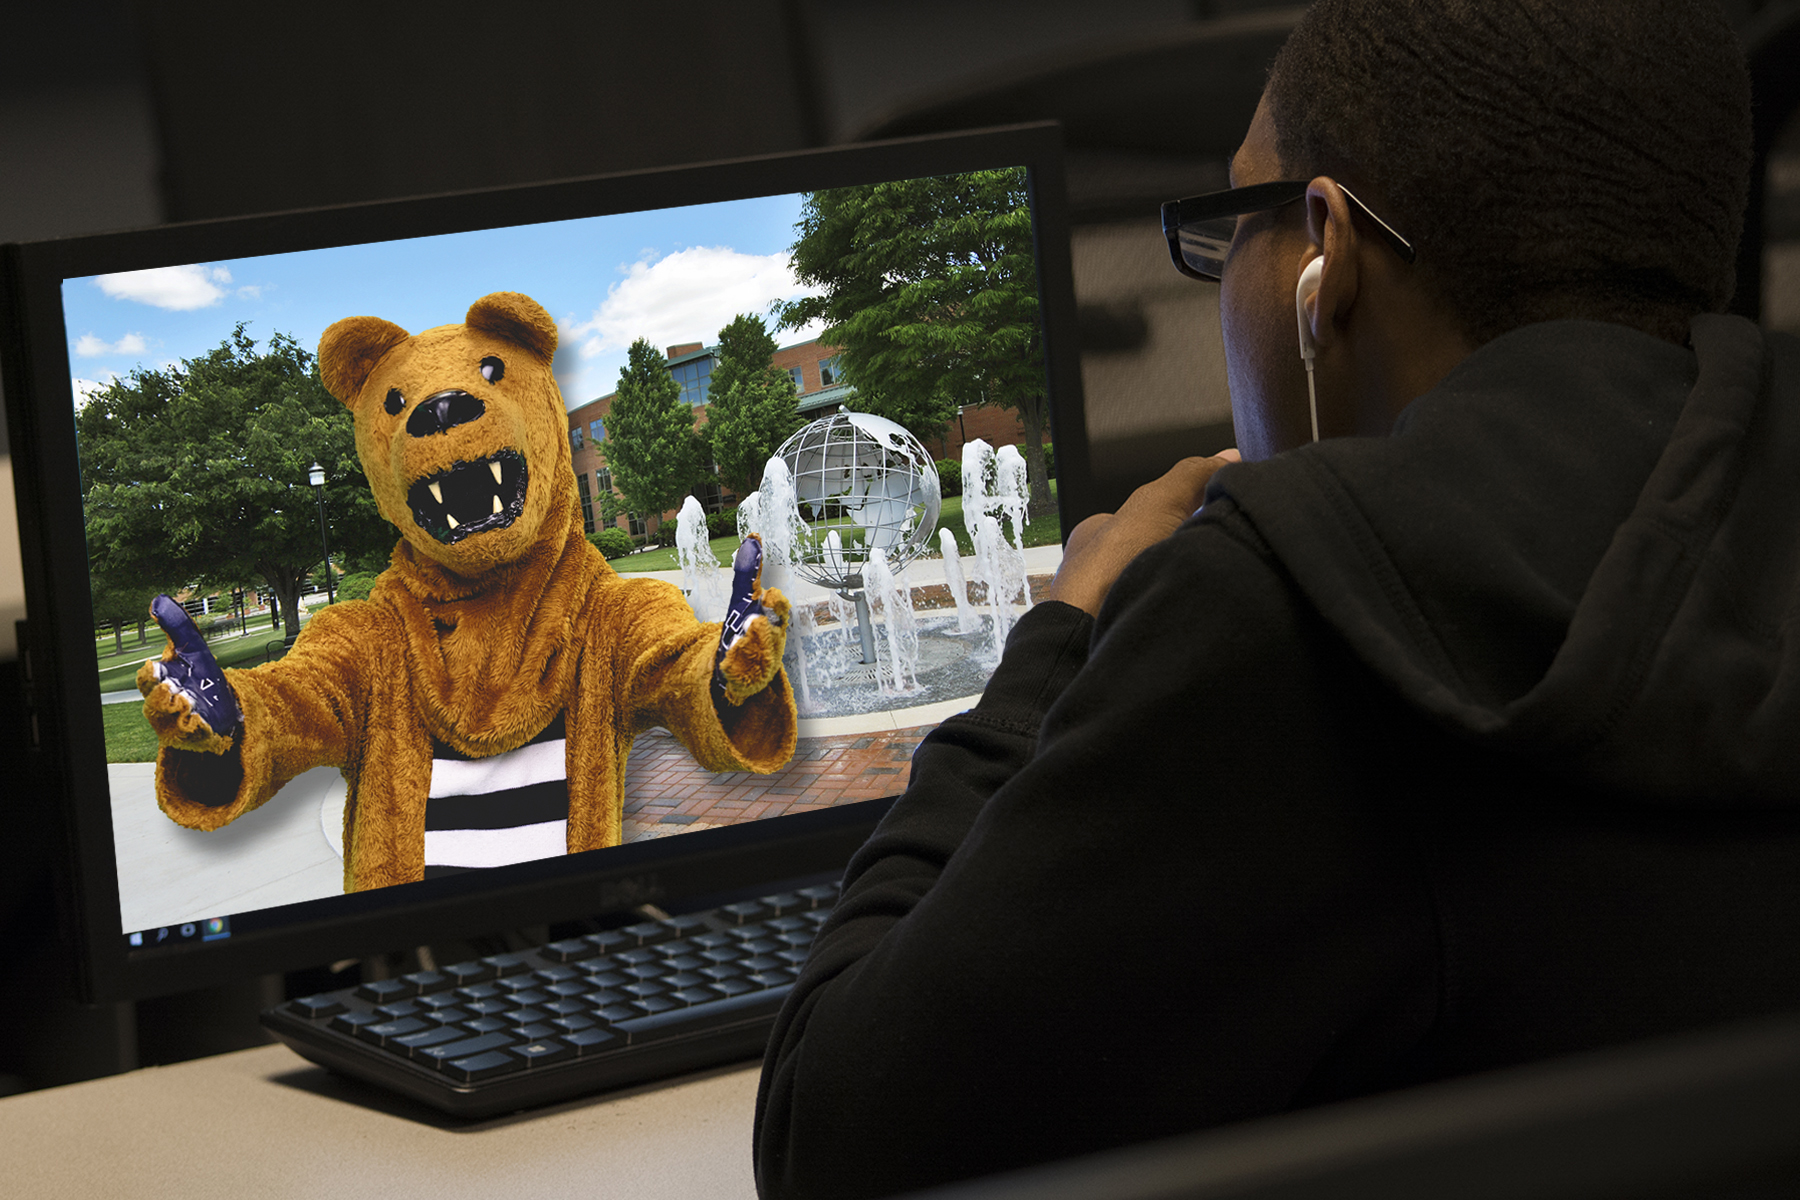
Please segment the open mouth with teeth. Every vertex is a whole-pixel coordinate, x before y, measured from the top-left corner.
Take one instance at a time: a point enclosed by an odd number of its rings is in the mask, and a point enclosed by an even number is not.
[[[415,482],[408,491],[408,504],[418,526],[442,543],[453,544],[473,535],[507,527],[523,513],[528,475],[524,458],[518,451],[504,450],[476,462],[458,462],[444,470]]]

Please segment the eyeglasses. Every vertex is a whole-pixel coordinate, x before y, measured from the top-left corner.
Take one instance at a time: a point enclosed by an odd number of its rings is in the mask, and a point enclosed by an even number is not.
[[[1235,235],[1238,216],[1276,209],[1300,200],[1307,194],[1309,180],[1290,180],[1240,187],[1163,203],[1161,210],[1163,227],[1175,268],[1184,275],[1195,279],[1218,281]],[[1401,259],[1410,265],[1417,257],[1411,244],[1371,211],[1346,188],[1339,187],[1354,208],[1368,218]]]

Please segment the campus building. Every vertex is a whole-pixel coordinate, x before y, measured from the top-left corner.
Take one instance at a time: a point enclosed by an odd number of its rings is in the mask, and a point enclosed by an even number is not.
[[[601,497],[617,493],[604,456],[605,418],[617,394],[611,393],[569,411],[569,435],[585,526],[590,533],[602,528]],[[778,349],[773,356],[773,366],[788,373],[796,385],[798,413],[808,421],[827,415],[842,405],[851,405],[855,390],[839,377],[837,348],[814,339]],[[1023,442],[1023,427],[1016,410],[972,406],[959,412],[936,437],[922,440],[935,458],[959,459],[964,442],[979,438],[996,447]],[[694,341],[665,348],[668,369],[681,388],[681,399],[693,408],[696,427],[704,423],[717,347]],[[677,513],[673,510],[660,514],[627,513],[613,522],[636,537],[655,532],[663,521],[672,521]],[[740,498],[714,480],[694,492],[709,513],[734,508]]]

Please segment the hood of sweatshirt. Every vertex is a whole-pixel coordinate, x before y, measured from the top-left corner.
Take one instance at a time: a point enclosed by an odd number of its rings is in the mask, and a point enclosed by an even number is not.
[[[1391,438],[1339,439],[1219,472],[1207,498],[1229,497],[1291,574],[1312,605],[1377,674],[1441,724],[1661,804],[1800,805],[1800,342],[1734,317],[1701,316],[1685,349],[1621,326],[1564,320],[1518,329],[1481,347],[1403,413]]]

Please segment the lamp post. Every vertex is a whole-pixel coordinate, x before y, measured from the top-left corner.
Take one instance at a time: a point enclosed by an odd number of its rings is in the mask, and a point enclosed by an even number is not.
[[[335,603],[335,599],[330,556],[323,504],[323,485],[326,477],[322,466],[315,461],[309,471],[309,480],[315,491],[318,501],[319,526],[324,554],[324,567],[328,592],[328,605]]]

